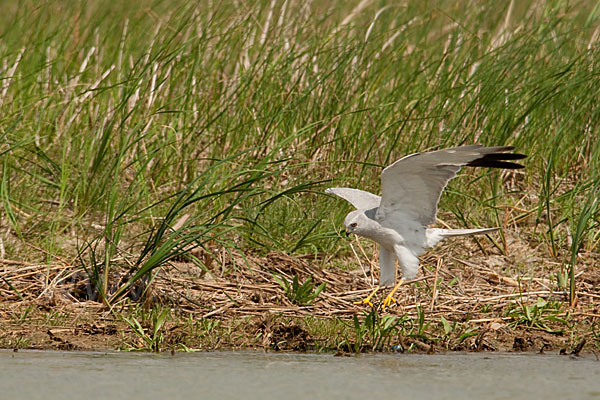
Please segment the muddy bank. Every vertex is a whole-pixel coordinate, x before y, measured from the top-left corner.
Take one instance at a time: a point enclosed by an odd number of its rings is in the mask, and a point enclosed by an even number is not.
[[[352,304],[362,299],[371,291],[376,279],[376,260],[357,269],[327,268],[319,256],[294,257],[278,253],[227,260],[223,254],[207,272],[184,260],[163,267],[138,298],[128,296],[110,308],[93,298],[94,292],[85,275],[68,265],[36,265],[5,260],[2,265],[4,281],[0,290],[0,347],[72,350],[139,350],[176,351],[259,348],[274,351],[327,351],[345,353],[372,351],[430,352],[451,351],[522,351],[575,353],[600,350],[600,296],[594,291],[599,277],[591,271],[583,271],[578,278],[576,305],[570,307],[564,290],[542,273],[516,276],[504,266],[511,262],[500,257],[463,258],[448,256],[425,256],[422,278],[399,289],[397,303],[384,310],[380,307],[384,293],[374,297],[374,307]],[[299,287],[306,283],[304,294],[293,288],[294,276]],[[323,291],[316,293],[318,286],[324,283]]]

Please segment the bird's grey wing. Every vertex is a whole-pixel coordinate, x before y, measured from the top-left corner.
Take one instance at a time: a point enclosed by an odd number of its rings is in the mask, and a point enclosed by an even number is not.
[[[396,277],[396,257],[393,251],[387,249],[380,245],[379,253],[380,275],[380,286],[394,286]]]
[[[342,198],[351,203],[355,208],[360,209],[371,209],[379,207],[381,197],[376,195],[362,190],[350,188],[329,188],[325,190],[325,193],[332,194]]]
[[[509,146],[484,147],[480,145],[471,145],[409,155],[395,162],[382,171],[382,197],[376,218],[381,221],[389,220],[388,226],[394,226],[406,220],[418,221],[424,226],[434,223],[437,211],[437,205],[442,192],[450,179],[454,178],[459,170],[464,166],[516,169],[524,166],[505,160],[517,160],[527,157],[523,154],[506,153],[514,148]]]

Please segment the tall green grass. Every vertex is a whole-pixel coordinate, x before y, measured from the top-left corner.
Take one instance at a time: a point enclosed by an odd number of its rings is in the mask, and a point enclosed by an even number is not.
[[[0,0],[0,184],[2,240],[5,257],[53,262],[59,257],[87,269],[102,299],[113,303],[140,278],[194,246],[260,251],[335,252],[339,246],[336,231],[347,207],[321,194],[322,184],[354,186],[377,192],[380,169],[405,153],[476,142],[491,145],[511,144],[530,156],[526,170],[503,183],[496,172],[466,172],[467,177],[453,181],[442,201],[443,216],[468,226],[502,225],[509,205],[521,211],[511,214],[534,248],[540,243],[573,274],[578,252],[598,250],[598,121],[599,8],[595,2],[535,1],[466,3],[450,1],[396,2],[210,1],[197,2],[154,0],[123,1],[37,2]],[[124,281],[111,277],[116,265],[131,270]],[[509,251],[505,242],[496,244],[503,251]]]

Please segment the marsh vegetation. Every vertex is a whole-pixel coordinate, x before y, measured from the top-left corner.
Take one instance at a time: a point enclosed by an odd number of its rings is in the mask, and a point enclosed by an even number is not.
[[[141,1],[0,2],[0,345],[8,347],[56,346],[58,332],[107,335],[109,347],[163,349],[264,346],[282,348],[300,336],[310,349],[384,350],[397,343],[405,350],[439,348],[495,349],[485,338],[495,331],[508,348],[522,349],[585,345],[597,350],[600,333],[598,304],[600,219],[599,62],[600,10],[593,1],[425,2],[347,1]],[[451,183],[440,204],[439,225],[460,228],[502,226],[500,234],[449,242],[422,258],[421,281],[401,289],[399,304],[384,314],[354,306],[352,301],[368,292],[374,282],[376,250],[370,242],[348,241],[339,234],[348,205],[323,193],[327,186],[352,186],[378,193],[380,168],[411,152],[471,143],[511,145],[529,156],[524,170],[509,172],[466,170]]]

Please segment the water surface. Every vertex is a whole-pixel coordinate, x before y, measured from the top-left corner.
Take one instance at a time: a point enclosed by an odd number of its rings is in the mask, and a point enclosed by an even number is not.
[[[600,399],[600,363],[593,356],[574,358],[556,355],[500,354],[481,353],[473,354],[418,355],[393,354],[342,357],[320,354],[278,354],[255,352],[178,353],[173,356],[169,354],[20,351],[16,353],[0,350],[0,399],[118,399],[122,398],[165,399],[345,399],[461,399],[470,398],[493,399]]]

